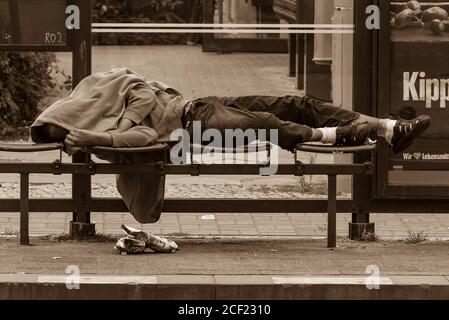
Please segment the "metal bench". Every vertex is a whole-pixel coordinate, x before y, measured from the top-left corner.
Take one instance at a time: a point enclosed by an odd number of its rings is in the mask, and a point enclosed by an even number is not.
[[[269,163],[257,164],[198,164],[193,161],[189,164],[174,165],[168,162],[168,153],[171,147],[166,143],[162,143],[152,146],[140,148],[122,148],[92,147],[85,149],[85,152],[95,154],[107,153],[122,154],[136,154],[149,155],[155,160],[150,163],[135,165],[116,163],[96,163],[90,160],[85,163],[62,163],[63,145],[58,143],[29,145],[17,144],[0,144],[0,151],[7,152],[27,152],[60,151],[60,157],[53,162],[47,163],[0,163],[0,173],[15,173],[20,174],[20,244],[29,246],[29,214],[30,210],[29,179],[29,174],[51,174],[55,175],[68,174],[149,174],[162,175],[173,174],[177,175],[188,174],[193,176],[206,175],[259,175],[260,168],[269,165]],[[297,176],[310,175],[328,175],[328,198],[327,202],[328,224],[327,247],[332,248],[336,246],[337,175],[373,175],[373,160],[376,149],[376,145],[365,145],[354,147],[338,147],[310,144],[298,144],[292,164],[279,164],[276,175],[293,175]],[[371,153],[371,161],[361,164],[304,164],[297,157],[297,152],[332,153],[354,153],[367,152]],[[65,211],[74,210],[73,199],[44,199],[45,202],[58,204],[59,208],[66,208]],[[0,199],[0,212],[8,212],[7,202],[12,199]],[[88,209],[93,211],[97,208],[90,202],[85,204]],[[234,150],[236,152],[248,152],[247,147]]]

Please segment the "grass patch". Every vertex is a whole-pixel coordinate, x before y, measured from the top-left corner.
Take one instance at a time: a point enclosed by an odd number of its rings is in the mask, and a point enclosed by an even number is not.
[[[88,237],[78,239],[74,238],[71,238],[69,234],[65,234],[54,235],[50,236],[40,237],[40,239],[47,240],[51,240],[63,242],[78,241],[96,242],[103,243],[108,243],[115,242],[119,239],[119,235],[115,235],[100,233],[96,233],[95,235]]]
[[[261,186],[248,186],[247,189],[248,192],[261,192],[273,194],[274,193],[295,193],[319,195],[327,195],[327,184],[320,182],[310,182],[312,183],[306,182],[305,177],[299,177],[298,184],[292,185],[283,185]]]
[[[363,241],[375,242],[379,242],[380,240],[381,239],[377,236],[376,236],[374,232],[367,232],[365,229],[361,236],[360,240]]]
[[[174,232],[172,233],[168,233],[163,235],[165,238],[165,236],[168,237],[187,237],[191,236],[191,234],[184,232]]]
[[[410,244],[418,244],[423,242],[427,240],[427,236],[423,231],[419,232],[416,232],[408,231],[408,236],[405,240],[405,243]]]
[[[0,234],[1,236],[5,236],[9,237],[13,236],[17,236],[19,235],[19,231],[15,229],[10,227],[6,227]]]

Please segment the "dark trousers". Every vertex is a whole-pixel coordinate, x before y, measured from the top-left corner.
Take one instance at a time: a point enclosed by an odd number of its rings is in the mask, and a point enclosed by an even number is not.
[[[194,100],[190,117],[191,121],[201,121],[202,130],[215,128],[224,134],[224,129],[278,129],[279,147],[288,150],[293,150],[298,143],[310,141],[312,134],[312,128],[333,127],[349,124],[358,118],[360,114],[334,106],[328,103],[306,97],[294,96],[275,97],[271,96],[243,96],[239,97],[206,97]]]

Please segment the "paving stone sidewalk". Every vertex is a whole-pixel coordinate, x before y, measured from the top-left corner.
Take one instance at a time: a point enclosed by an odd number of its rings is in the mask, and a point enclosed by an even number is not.
[[[152,233],[168,236],[200,237],[204,236],[217,237],[257,237],[306,238],[326,238],[326,214],[288,213],[267,214],[263,213],[211,213],[207,214],[189,213],[163,213],[161,220],[155,224],[147,225],[138,224],[129,213],[92,213],[92,220],[96,225],[97,233],[119,235],[123,233],[120,227],[122,223],[137,227]],[[422,232],[425,238],[429,240],[449,240],[449,217],[446,215],[424,214],[372,214],[371,219],[376,225],[376,234],[380,240],[400,240],[409,238],[409,232],[417,234]],[[30,235],[43,235],[68,233],[68,228],[72,215],[68,213],[32,213],[30,221]],[[16,236],[19,229],[19,213],[0,214],[0,237]],[[348,237],[348,225],[351,215],[343,213],[338,216],[337,231],[338,237]]]

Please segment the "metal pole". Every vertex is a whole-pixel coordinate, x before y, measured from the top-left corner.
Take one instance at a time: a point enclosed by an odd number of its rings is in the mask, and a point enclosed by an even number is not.
[[[80,10],[80,30],[74,30],[73,37],[73,46],[72,50],[73,54],[73,62],[72,66],[73,76],[73,86],[75,87],[78,83],[92,72],[92,52],[91,29],[91,0],[82,0],[77,3]]]
[[[22,44],[22,36],[20,18],[18,3],[15,1],[9,1],[9,18],[11,30],[12,35],[11,38],[13,44]]]
[[[223,0],[219,0],[218,5],[219,22],[221,25],[223,22],[223,17],[224,13],[223,4]],[[230,5],[229,6],[230,8]]]
[[[82,0],[77,3],[79,7],[81,16],[80,19],[80,29],[74,31],[73,40],[73,88],[84,78],[91,74],[92,70],[92,52],[91,29],[91,0]],[[90,213],[86,207],[86,203],[91,197],[91,176],[86,174],[74,174],[72,177],[72,198],[78,200],[77,211],[73,213],[73,222],[90,223]],[[83,153],[73,156],[73,163],[83,163],[89,160],[89,155]]]
[[[29,173],[21,173],[20,176],[20,245],[29,245]]]
[[[296,63],[297,56],[296,58],[297,52],[297,35],[295,34],[290,34],[289,37],[289,59],[290,57],[289,66],[289,76],[291,77],[295,77],[296,75]]]
[[[354,58],[353,91],[354,111],[370,115],[375,114],[372,108],[373,104],[373,90],[374,86],[373,79],[373,73],[377,74],[373,69],[374,36],[374,31],[366,29],[365,25],[366,15],[365,11],[367,6],[373,4],[373,1],[367,0],[354,1],[354,21],[356,32],[354,35]],[[354,207],[352,211],[352,223],[369,223],[369,206],[371,191],[371,178],[368,176],[355,176],[353,182],[353,193]],[[354,163],[362,163],[370,160],[369,155],[363,153],[354,155]]]
[[[336,175],[328,175],[328,240],[328,245],[327,243],[328,248],[336,248],[336,224],[337,216],[336,218],[337,206],[337,182]]]

